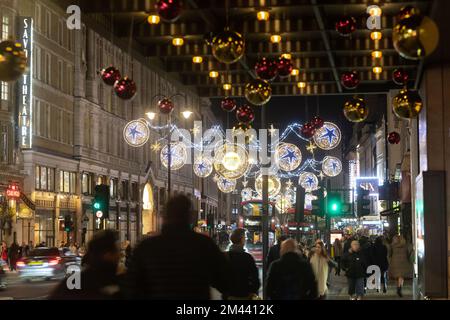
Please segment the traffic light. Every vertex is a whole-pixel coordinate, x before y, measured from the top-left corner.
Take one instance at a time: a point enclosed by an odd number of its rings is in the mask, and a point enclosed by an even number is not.
[[[359,217],[366,216],[370,214],[370,206],[369,191],[362,188],[359,188],[357,192],[357,216]]]
[[[71,232],[73,229],[73,223],[70,215],[65,215],[64,218],[64,230],[67,232]]]
[[[340,193],[330,192],[327,196],[327,214],[330,216],[342,215],[342,202],[341,195]]]
[[[314,215],[318,216],[323,218],[325,215],[325,200],[324,195],[323,188],[319,190],[318,195],[316,200],[312,200],[311,202],[312,208],[311,214]]]
[[[93,212],[94,214],[97,218],[106,219],[109,217],[109,187],[106,185],[96,185],[95,188],[93,203]]]

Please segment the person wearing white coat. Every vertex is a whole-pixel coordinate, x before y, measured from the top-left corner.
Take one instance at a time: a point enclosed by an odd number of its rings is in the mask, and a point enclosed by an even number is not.
[[[328,290],[327,283],[329,272],[329,258],[324,245],[321,241],[316,243],[314,251],[310,259],[310,263],[312,267],[315,276],[318,288],[319,299],[325,299]]]

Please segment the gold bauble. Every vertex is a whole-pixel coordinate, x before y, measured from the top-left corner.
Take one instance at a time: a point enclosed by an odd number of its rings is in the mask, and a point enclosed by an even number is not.
[[[406,89],[404,89],[399,92],[399,94],[393,98],[392,104],[394,113],[400,118],[404,119],[408,119],[415,118],[419,114],[423,107],[423,103],[421,98],[417,91],[413,91]]]
[[[251,104],[259,106],[265,105],[271,99],[272,91],[271,87],[268,81],[260,79],[255,79],[245,85],[245,97]]]
[[[212,52],[214,57],[219,61],[226,64],[231,64],[236,62],[243,56],[245,49],[245,43],[244,39],[241,34],[229,30],[225,30],[214,37],[212,43]]]
[[[412,60],[419,60],[431,54],[436,48],[439,41],[439,30],[435,22],[431,19],[429,17],[418,14],[413,14],[399,21],[395,26],[393,30],[393,45],[397,52],[404,58]]]
[[[354,97],[346,102],[345,102],[343,111],[345,116],[348,121],[353,122],[361,122],[366,120],[368,116],[369,112],[369,111],[363,98],[358,97]]]
[[[14,81],[20,78],[21,75],[26,71],[27,67],[27,58],[25,53],[21,44],[13,41],[4,41],[0,43],[0,81]]]

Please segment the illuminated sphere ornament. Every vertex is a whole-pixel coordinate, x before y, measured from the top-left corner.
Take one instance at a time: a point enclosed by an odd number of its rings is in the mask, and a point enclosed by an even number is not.
[[[306,139],[311,139],[314,135],[316,131],[315,127],[309,122],[308,122],[304,124],[303,125],[300,129],[300,135]]]
[[[292,171],[296,169],[300,166],[302,159],[302,155],[300,149],[296,146],[292,144],[288,143],[281,143],[276,147],[275,154],[275,160],[281,170],[286,171]]]
[[[246,172],[248,168],[248,154],[246,150],[242,147],[236,144],[224,144],[215,150],[215,155],[213,164],[216,171],[219,175],[225,178],[233,180],[238,179],[243,176]]]
[[[397,132],[394,131],[389,133],[387,139],[390,144],[399,144],[401,140],[400,134]]]
[[[219,190],[224,193],[230,193],[234,191],[236,187],[236,180],[224,178],[225,177],[219,177],[217,181],[217,185]]]
[[[170,99],[166,98],[164,98],[158,102],[158,107],[161,113],[166,114],[168,114],[172,112],[174,108],[174,104],[173,103]]]
[[[280,194],[276,196],[275,200],[275,204],[276,208],[281,212],[279,213],[284,213],[293,206],[293,204],[290,198],[290,197]]]
[[[316,175],[310,172],[302,172],[299,177],[299,185],[304,188],[306,192],[310,192],[314,191],[318,189],[319,185],[318,179]]]
[[[406,6],[402,8],[401,9],[397,15],[396,17],[398,21],[402,20],[406,18],[409,18],[415,15],[420,15],[420,11],[419,9],[412,6]]]
[[[175,21],[180,16],[183,6],[183,2],[180,0],[159,0],[156,4],[155,6],[158,14],[161,18],[167,21]]]
[[[249,201],[253,199],[253,189],[248,187],[242,189],[241,194],[242,201]]]
[[[357,27],[357,23],[355,17],[345,16],[341,17],[337,22],[336,20],[335,28],[338,33],[343,36],[347,36],[354,32],[355,31]]]
[[[341,76],[341,83],[344,88],[349,89],[349,90],[354,89],[359,85],[360,81],[359,75],[357,71],[347,71],[349,72],[344,72]]]
[[[415,13],[412,10],[411,14],[405,14],[405,18],[401,19],[394,27],[392,36],[395,50],[405,59],[418,60],[430,55],[437,47],[439,40],[439,30],[435,22],[430,18],[419,13]]]
[[[133,99],[137,91],[137,87],[135,82],[131,79],[127,77],[124,77],[115,82],[114,87],[114,91],[115,93],[120,99],[127,100]]]
[[[213,170],[212,160],[206,157],[200,157],[194,161],[193,168],[194,173],[199,177],[204,178],[208,177],[212,172]]]
[[[268,194],[270,198],[276,197],[280,192],[281,188],[281,182],[279,178],[275,175],[268,175]],[[263,176],[260,174],[255,180],[255,189],[257,193],[261,195],[262,193]]]
[[[259,106],[265,105],[271,99],[272,91],[270,84],[266,81],[261,79],[255,79],[245,85],[245,96],[248,102],[254,105]]]
[[[7,40],[0,43],[0,80],[6,82],[10,81],[14,81],[20,78],[22,74],[26,71],[27,67],[27,57],[23,48],[22,44],[12,41]]]
[[[330,177],[334,177],[338,175],[342,172],[342,164],[341,160],[335,157],[330,156],[326,156],[323,160],[322,165],[322,171],[325,175]]]
[[[311,123],[311,124],[314,128],[315,129],[319,129],[323,126],[324,122],[325,121],[321,118],[317,116],[313,117],[313,118],[310,123]]]
[[[215,33],[211,31],[212,32],[207,32],[203,37],[204,42],[209,46],[211,46],[213,42],[214,36],[215,38]]]
[[[236,118],[240,123],[249,124],[253,122],[255,117],[254,111],[253,110],[250,106],[246,105],[242,105],[244,106],[239,107],[236,112]]]
[[[214,57],[220,62],[227,64],[231,64],[236,62],[244,55],[245,47],[245,43],[244,39],[241,34],[229,30],[225,30],[214,37],[212,43],[212,52]]]
[[[231,112],[235,110],[236,108],[236,102],[234,99],[226,97],[221,102],[221,106],[222,110],[226,111],[227,112]]]
[[[251,129],[253,127],[250,124],[246,123],[241,123],[241,122],[239,123],[233,127],[233,130],[238,132],[241,131],[244,133]]]
[[[353,122],[361,122],[366,120],[369,114],[369,111],[363,98],[358,97],[354,97],[349,100],[345,102],[343,110],[345,116],[348,121]]]
[[[405,85],[407,84],[409,76],[407,71],[405,69],[401,68],[397,68],[393,71],[392,76],[392,80],[393,80],[395,84],[404,86]]]
[[[105,84],[109,86],[113,86],[115,83],[117,81],[121,79],[121,75],[120,71],[116,68],[112,66],[110,66],[110,67],[102,69],[100,72],[100,75],[102,80]]]
[[[133,120],[127,123],[124,128],[123,133],[124,140],[128,143],[127,144],[133,147],[140,147],[144,145],[148,141],[150,134],[149,128],[145,120],[139,119],[137,120]]]
[[[264,80],[271,81],[275,79],[278,74],[278,67],[277,62],[272,59],[270,59],[263,57],[255,64],[255,69],[256,75],[260,78]]]
[[[286,77],[290,76],[292,71],[294,67],[291,59],[288,59],[282,56],[278,59],[277,63],[278,75],[281,77]]]
[[[314,141],[316,145],[320,148],[324,150],[331,150],[337,147],[341,140],[341,132],[337,125],[333,123],[329,122],[324,122],[323,127],[317,130],[314,135]]]
[[[177,170],[181,168],[186,164],[187,160],[187,152],[186,147],[183,143],[179,142],[171,142],[170,153],[171,170]],[[169,158],[169,149],[167,145],[161,149],[160,158],[161,162],[165,168],[168,168]]]
[[[417,91],[407,90],[409,89],[404,89],[399,92],[399,94],[394,97],[392,102],[393,108],[394,113],[400,118],[404,119],[408,119],[415,118],[421,111],[423,107],[423,103],[421,98]]]

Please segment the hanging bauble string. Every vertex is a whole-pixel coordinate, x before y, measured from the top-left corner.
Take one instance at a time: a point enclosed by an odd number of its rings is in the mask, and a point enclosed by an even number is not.
[[[100,74],[102,81],[107,85],[112,86],[116,83],[115,82],[121,79],[121,75],[120,71],[116,68],[112,66],[110,66],[110,67],[102,69],[100,72]]]
[[[315,129],[319,129],[323,126],[324,122],[324,120],[318,116],[317,116],[313,117],[313,118],[310,123],[311,123],[314,128]]]
[[[174,108],[174,104],[173,103],[170,99],[166,98],[164,98],[158,102],[158,107],[161,113],[166,114],[168,114],[172,112]]]
[[[120,98],[124,100],[128,100],[132,99],[135,95],[137,90],[136,83],[131,79],[125,76],[125,77],[115,82],[114,87],[114,91],[116,95]]]
[[[277,64],[278,75],[281,77],[288,77],[291,73],[294,67],[291,59],[288,59],[282,56],[278,59]]]
[[[242,105],[244,106],[239,107],[236,112],[236,118],[240,123],[249,124],[253,122],[255,117],[254,111],[253,110],[250,106],[246,105]]]
[[[348,121],[353,122],[361,122],[366,120],[368,116],[369,112],[369,111],[363,98],[358,97],[354,97],[349,100],[345,102],[343,111],[345,116]]]
[[[311,139],[314,135],[316,131],[316,130],[313,125],[309,122],[308,122],[304,124],[303,125],[300,130],[300,135],[307,139]]]
[[[27,58],[22,46],[20,43],[8,40],[0,43],[0,81],[14,81],[20,78],[21,75],[26,71],[27,67]]]
[[[225,30],[214,37],[212,44],[212,52],[214,57],[220,62],[227,64],[231,64],[236,62],[244,55],[245,47],[245,43],[244,39],[241,34],[229,30]]]
[[[343,88],[350,89],[348,90],[354,89],[358,86],[360,82],[359,73],[356,71],[348,71],[341,74],[341,84],[345,87]]]
[[[227,98],[222,99],[221,104],[222,111],[223,110],[227,112],[231,112],[235,110],[237,105],[236,106],[236,102],[234,99],[226,97]]]
[[[245,97],[250,103],[254,105],[261,106],[267,103],[271,98],[272,90],[270,85],[267,81],[260,79],[255,79],[247,83],[245,87]]]
[[[338,33],[343,36],[347,36],[354,32],[355,31],[357,27],[357,23],[355,17],[345,16],[341,17],[337,22],[336,20],[335,28]]]
[[[390,144],[399,144],[401,140],[400,134],[398,132],[392,131],[394,132],[389,133],[387,139]]]
[[[271,81],[275,79],[278,74],[278,67],[277,62],[272,59],[270,59],[263,57],[255,64],[255,71],[258,77],[264,80]]]
[[[402,15],[406,17],[402,19],[394,26],[393,33],[393,43],[396,50],[403,58],[413,60],[419,60],[431,54],[437,47],[439,40],[439,29],[433,20],[428,17],[421,14],[416,10],[414,11],[408,11],[408,13]]]
[[[172,22],[176,20],[180,16],[183,6],[183,2],[180,0],[159,0],[155,5],[158,15],[164,20]]]
[[[397,68],[393,71],[392,76],[392,80],[393,80],[395,84],[404,86],[405,85],[407,84],[409,76],[407,71],[405,69],[401,68]]]
[[[415,118],[419,114],[423,107],[423,103],[421,98],[417,91],[407,90],[409,89],[402,89],[398,95],[394,97],[392,102],[393,108],[394,113],[400,118],[404,119],[408,119]]]

